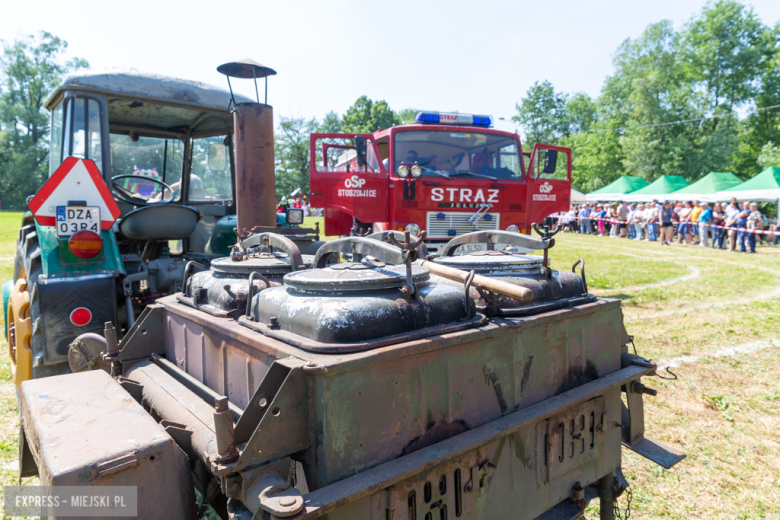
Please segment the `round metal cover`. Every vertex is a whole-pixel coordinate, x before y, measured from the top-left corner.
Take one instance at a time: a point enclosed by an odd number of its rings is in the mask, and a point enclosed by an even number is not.
[[[284,284],[291,289],[305,292],[338,293],[345,291],[365,291],[398,288],[402,287],[406,282],[406,265],[391,265],[380,267],[375,266],[369,262],[361,263],[343,263],[319,269],[311,269],[290,273],[284,276]],[[428,268],[412,266],[412,279],[415,284],[426,282],[430,277]]]
[[[247,79],[257,78],[261,78],[276,74],[275,70],[269,67],[260,64],[250,59],[245,59],[223,64],[218,67],[217,71],[223,74],[231,77]]]
[[[229,257],[224,257],[216,259],[211,262],[211,267],[213,271],[235,276],[237,275],[244,276],[248,278],[251,272],[255,271],[261,274],[285,274],[291,271],[290,263],[286,253],[274,252],[273,256],[267,253],[251,257],[241,261],[234,261]]]
[[[434,258],[434,262],[451,267],[467,270],[474,270],[478,272],[489,272],[500,271],[504,273],[523,273],[536,272],[543,267],[543,257],[536,255],[513,254],[495,250],[493,251],[477,251],[469,254]]]

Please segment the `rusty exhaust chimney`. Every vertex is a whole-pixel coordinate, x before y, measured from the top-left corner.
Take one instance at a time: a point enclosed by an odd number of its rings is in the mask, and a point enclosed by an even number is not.
[[[277,74],[274,70],[248,59],[223,64],[216,70],[227,76],[232,99],[234,127],[234,155],[235,159],[237,228],[239,232],[250,230],[255,226],[276,227],[276,214],[273,108],[267,104],[267,76]],[[230,83],[230,77],[255,80],[257,103],[236,103]],[[260,103],[256,78],[266,78],[265,103]]]

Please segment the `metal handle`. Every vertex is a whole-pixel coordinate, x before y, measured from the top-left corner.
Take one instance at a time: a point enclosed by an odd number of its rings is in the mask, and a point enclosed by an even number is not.
[[[201,270],[206,270],[206,268],[201,264],[195,261],[189,261],[185,266],[183,275],[182,286],[182,293],[186,295],[186,282],[189,276],[191,268],[194,266],[200,267]]]
[[[470,302],[471,299],[470,294],[470,288],[476,274],[475,270],[471,270],[468,274],[468,276],[464,285],[465,291],[465,312],[467,320],[472,318]]]
[[[238,243],[240,249],[245,253],[249,248],[263,246],[275,247],[282,250],[288,255],[290,262],[292,271],[296,271],[304,265],[300,251],[293,241],[286,237],[275,233],[259,233],[245,238]]]
[[[404,232],[393,230],[377,232],[370,234],[366,237],[384,242],[389,242],[388,237],[391,236],[400,242],[405,241],[405,236]],[[428,257],[429,253],[424,242],[421,242],[416,250],[417,257],[424,259]],[[414,235],[410,235],[410,239],[414,242],[418,241],[420,237]],[[415,261],[417,258],[413,258]]]
[[[314,263],[315,267],[320,268],[325,267],[328,255],[335,253],[357,254],[365,256],[370,255],[384,262],[395,265],[404,263],[405,259],[404,252],[393,246],[375,239],[364,237],[347,237],[328,242],[319,248],[315,256]]]
[[[581,264],[581,277],[583,288],[583,295],[587,295],[588,291],[587,284],[585,276],[585,260],[581,258],[573,264],[572,268],[572,272],[576,274],[575,268],[576,270],[577,265]]]
[[[459,236],[453,239],[445,245],[440,256],[452,256],[457,248],[462,245],[469,244],[487,244],[489,249],[492,249],[493,245],[499,243],[504,243],[523,248],[534,250],[545,250],[552,246],[549,239],[541,239],[518,233],[514,233],[505,231],[478,231]]]
[[[264,276],[256,271],[252,271],[249,276],[249,280],[248,295],[246,309],[246,318],[251,320],[251,315],[252,301],[254,294],[254,281],[256,277],[261,279],[266,285],[266,289],[271,287],[271,282]]]
[[[493,293],[527,303],[533,301],[533,292],[529,289],[525,287],[508,283],[499,279],[484,276],[476,274],[473,278],[473,284]],[[470,273],[466,271],[450,267],[431,261],[423,261],[420,265],[428,269],[432,273],[445,278],[465,284],[469,277]]]

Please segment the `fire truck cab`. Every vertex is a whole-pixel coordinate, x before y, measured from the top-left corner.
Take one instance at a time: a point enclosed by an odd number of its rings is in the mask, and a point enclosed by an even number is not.
[[[535,144],[531,153],[523,153],[518,134],[493,129],[491,116],[429,112],[418,112],[414,124],[396,126],[370,134],[349,134],[319,133],[311,135],[310,188],[311,206],[325,209],[325,234],[331,236],[392,230],[409,231],[414,235],[427,231],[426,243],[432,255],[453,237],[474,231],[501,230],[529,233],[533,223],[541,223],[548,215],[569,209],[571,184],[571,149],[551,145]],[[463,253],[485,246],[475,244],[461,247]]]

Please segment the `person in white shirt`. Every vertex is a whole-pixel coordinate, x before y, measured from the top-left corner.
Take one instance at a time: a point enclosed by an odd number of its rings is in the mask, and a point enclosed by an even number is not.
[[[736,223],[737,217],[740,213],[741,209],[738,204],[736,198],[732,198],[730,204],[725,208],[726,220],[725,225],[728,229],[729,245],[729,251],[735,251],[737,230],[736,229]]]

